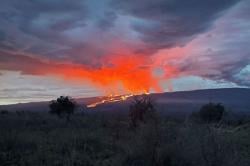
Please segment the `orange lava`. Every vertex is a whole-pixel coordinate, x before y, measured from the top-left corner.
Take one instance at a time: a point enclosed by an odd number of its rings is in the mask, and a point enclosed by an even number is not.
[[[132,94],[129,94],[125,95],[112,95],[105,97],[104,96],[101,100],[87,105],[87,108],[92,108],[105,103],[112,103],[121,101],[125,101],[126,100],[130,97],[135,96]]]

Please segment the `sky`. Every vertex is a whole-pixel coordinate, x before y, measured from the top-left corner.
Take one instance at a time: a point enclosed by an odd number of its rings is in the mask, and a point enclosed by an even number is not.
[[[214,88],[250,87],[250,0],[167,0],[80,0],[76,1],[68,0],[1,0],[0,11],[0,105],[25,102],[50,100],[62,95],[68,95],[74,97],[87,97],[114,94],[177,91]]]

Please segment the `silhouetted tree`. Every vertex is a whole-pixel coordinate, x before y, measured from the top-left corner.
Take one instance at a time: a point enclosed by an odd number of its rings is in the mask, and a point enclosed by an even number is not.
[[[136,97],[135,97],[133,102],[131,106],[130,104],[129,116],[131,121],[131,125],[134,127],[137,127],[137,123],[140,122],[138,121],[145,122],[145,115],[153,117],[153,112],[155,111],[151,98],[149,96],[143,95],[144,96]]]
[[[66,116],[67,121],[71,120],[70,119],[70,115],[73,114],[76,107],[76,105],[75,101],[71,98],[67,96],[60,96],[60,97],[56,99],[58,100],[52,100],[49,105],[50,109],[50,113],[53,114],[59,115],[57,116],[59,117],[63,117],[65,114]]]
[[[160,137],[159,119],[157,115],[156,109],[155,109],[153,101],[150,97],[149,95],[141,95],[143,96],[139,96],[135,97],[133,103],[131,104],[129,114],[131,122],[131,127],[132,127],[136,128],[139,124],[139,122],[142,122],[146,124],[142,126],[141,130],[145,138],[145,144],[148,148],[143,152],[147,159],[147,162],[151,165],[159,165],[159,152],[158,150],[160,146]]]
[[[209,103],[201,107],[200,111],[198,113],[199,118],[204,122],[210,123],[211,122],[218,122],[222,119],[224,112],[225,114],[225,109],[223,105],[219,103],[217,104],[213,103]]]

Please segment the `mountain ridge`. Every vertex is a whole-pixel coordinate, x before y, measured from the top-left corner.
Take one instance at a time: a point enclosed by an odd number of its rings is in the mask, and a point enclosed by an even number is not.
[[[239,111],[250,112],[250,88],[222,88],[218,89],[203,89],[187,91],[166,92],[162,93],[154,93],[150,94],[151,98],[155,101],[159,108],[163,111],[165,110],[161,108],[168,108],[168,110],[176,111],[180,111],[184,109],[187,111],[195,111],[203,104],[210,102],[222,103],[223,104],[230,109],[236,109]],[[19,110],[32,111],[48,111],[49,109],[48,105],[50,101],[44,101],[40,102],[21,103],[8,105],[0,105],[0,110],[19,111]],[[130,98],[128,101],[103,104],[99,105],[94,108],[89,109],[91,110],[109,110],[113,109],[126,110],[128,109]],[[75,98],[76,102],[81,105],[88,104],[100,100],[105,97],[99,96],[100,97],[79,98]]]

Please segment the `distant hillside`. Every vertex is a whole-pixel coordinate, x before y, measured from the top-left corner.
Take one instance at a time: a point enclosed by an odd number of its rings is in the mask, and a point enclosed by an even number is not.
[[[168,110],[178,112],[182,112],[183,110],[188,111],[190,112],[199,110],[200,106],[204,104],[211,102],[221,103],[226,106],[227,109],[233,112],[246,112],[250,113],[250,89],[242,88],[228,88],[224,89],[215,89],[201,90],[189,91],[177,92],[169,93],[157,94],[153,94],[152,96],[160,107],[160,109],[164,111]]]
[[[201,90],[189,91],[175,92],[171,92],[152,94],[150,95],[155,102],[159,111],[164,113],[179,113],[197,111],[200,107],[202,105],[209,102],[216,102],[223,103],[227,109],[233,112],[241,112],[250,113],[250,89],[242,88],[229,88],[225,89],[213,89]],[[35,111],[47,111],[49,110],[48,106],[48,102],[37,102],[35,103],[16,104],[10,105],[0,106],[0,109],[6,109],[12,111],[20,110]],[[121,102],[104,104],[88,110],[99,111],[124,111],[128,110],[131,99]],[[80,104],[88,104],[92,102],[100,100],[100,97],[95,97],[91,98],[81,98],[75,100]]]

